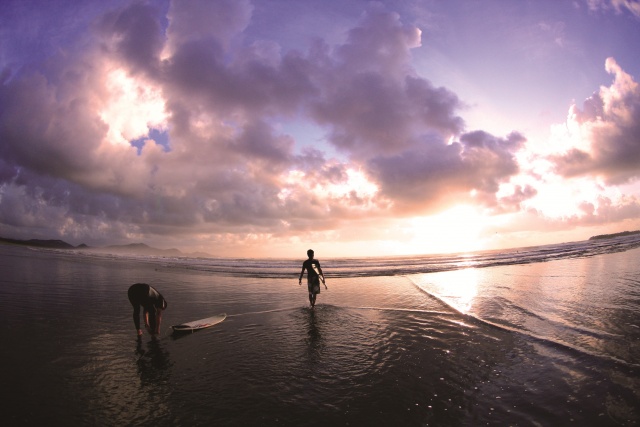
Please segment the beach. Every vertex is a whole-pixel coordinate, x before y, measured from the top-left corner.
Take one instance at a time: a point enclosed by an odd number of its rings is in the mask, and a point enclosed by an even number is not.
[[[478,258],[468,256],[335,260],[318,255],[327,278],[315,308],[310,310],[304,281],[301,288],[297,279],[304,256],[299,260],[218,260],[122,256],[0,245],[0,326],[2,333],[0,381],[6,393],[1,404],[5,425],[151,425],[170,426],[223,425],[227,426],[268,425],[295,426],[345,425],[460,426],[637,425],[640,421],[640,281],[638,236],[607,241],[536,249],[536,253],[557,254],[540,259],[514,251]],[[159,338],[136,337],[126,290],[137,281],[154,285],[168,301]],[[221,324],[192,334],[172,335],[170,326],[220,313],[229,316]]]

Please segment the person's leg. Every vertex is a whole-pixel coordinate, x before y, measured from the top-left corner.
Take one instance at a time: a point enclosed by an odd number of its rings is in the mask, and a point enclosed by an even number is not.
[[[157,311],[156,318],[156,334],[158,334],[160,333],[160,329],[162,318],[162,314],[163,310],[162,309],[158,309]]]
[[[309,283],[308,287],[310,303],[312,307],[315,305],[317,293],[319,292],[319,277],[317,276],[313,276],[309,278]]]
[[[149,322],[149,332],[151,335],[155,335],[159,333],[159,329],[160,315],[161,310],[152,305],[147,308]]]

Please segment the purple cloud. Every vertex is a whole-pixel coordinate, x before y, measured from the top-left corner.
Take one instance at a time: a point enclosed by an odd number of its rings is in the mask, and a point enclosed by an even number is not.
[[[505,138],[497,138],[481,130],[461,135],[460,141],[449,144],[437,138],[425,139],[413,148],[395,156],[381,156],[373,158],[368,164],[368,170],[380,185],[382,194],[406,208],[412,210],[438,205],[444,201],[448,202],[452,200],[471,201],[473,190],[478,193],[477,198],[487,205],[495,205],[495,196],[501,182],[507,182],[509,178],[519,172],[519,166],[513,154],[525,143],[524,136],[514,132]]]

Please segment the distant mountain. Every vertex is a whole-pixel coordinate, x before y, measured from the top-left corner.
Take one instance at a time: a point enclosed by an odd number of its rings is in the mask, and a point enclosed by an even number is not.
[[[589,240],[593,240],[606,239],[625,236],[631,235],[640,234],[640,230],[635,230],[637,231],[626,231],[618,233],[610,234],[598,235],[590,237]]]
[[[175,248],[167,249],[160,249],[149,246],[143,243],[131,243],[133,244],[119,245],[114,245],[98,248],[89,248],[93,251],[108,253],[124,254],[143,255],[161,256],[170,257],[191,257],[208,258],[212,255],[203,252],[185,253]]]
[[[180,256],[186,256],[206,258],[211,256],[209,254],[200,252],[186,254],[175,248],[169,249],[160,249],[151,247],[143,243],[136,243],[124,245],[113,245],[105,247],[90,247],[84,243],[77,246],[74,246],[61,240],[41,240],[37,239],[25,240],[12,239],[0,237],[0,243],[27,246],[57,249],[78,249],[87,250],[104,253],[131,254],[138,255],[169,256],[173,257]]]
[[[68,243],[61,240],[41,240],[37,239],[23,240],[4,238],[0,237],[0,243],[19,245],[28,246],[49,248],[62,249],[74,249],[75,247]],[[82,246],[87,246],[83,244]]]
[[[172,256],[185,256],[180,250],[173,248],[164,250],[151,247],[143,243],[132,243],[134,244],[120,245],[115,245],[107,246],[101,250],[114,253],[124,253],[140,255]]]

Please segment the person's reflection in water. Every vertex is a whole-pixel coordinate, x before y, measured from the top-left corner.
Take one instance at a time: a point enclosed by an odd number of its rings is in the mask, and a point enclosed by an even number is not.
[[[140,336],[138,336],[137,341],[137,345],[135,353],[140,357],[145,356],[143,355],[147,352],[146,351],[142,346],[142,337]]]
[[[307,324],[308,329],[307,333],[308,337],[308,356],[311,363],[315,363],[319,361],[323,347],[323,342],[320,330],[317,325],[316,313],[315,310],[308,310],[307,313],[308,313]]]
[[[143,345],[142,338],[138,337],[136,350],[135,352],[139,357],[137,361],[138,373],[140,377],[142,385],[155,385],[166,384],[170,376],[170,370],[173,365],[168,351],[161,345],[160,340],[153,338],[148,342],[145,349]]]

